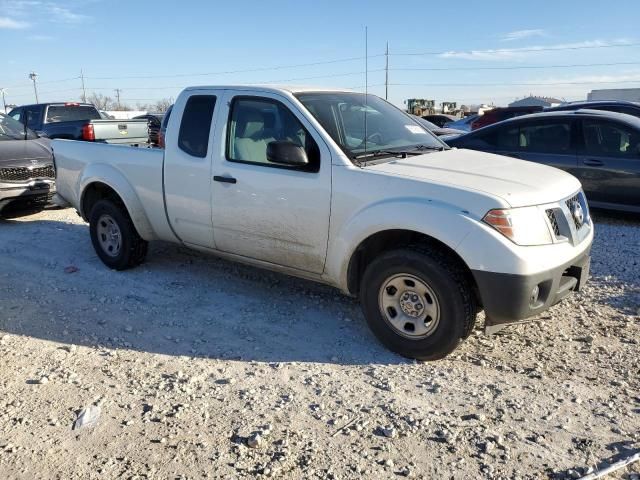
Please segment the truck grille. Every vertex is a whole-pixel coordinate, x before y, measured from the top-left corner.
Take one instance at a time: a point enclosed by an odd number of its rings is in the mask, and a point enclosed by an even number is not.
[[[591,222],[588,207],[584,193],[581,191],[574,195],[555,204],[551,205],[545,211],[549,225],[554,235],[555,241],[569,241],[575,244],[580,243],[589,233],[591,226]]]
[[[560,237],[560,229],[556,215],[556,210],[554,209],[548,209],[545,211],[553,231],[556,238]]]
[[[47,166],[31,168],[32,167],[12,167],[0,168],[0,181],[9,182],[23,182],[35,179],[55,179],[55,173],[52,165],[47,165]]]

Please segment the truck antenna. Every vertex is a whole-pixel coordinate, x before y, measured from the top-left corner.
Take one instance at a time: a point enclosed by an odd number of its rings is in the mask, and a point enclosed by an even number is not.
[[[368,86],[368,26],[365,26],[365,85],[364,108],[364,153],[366,156],[367,150],[367,116]]]

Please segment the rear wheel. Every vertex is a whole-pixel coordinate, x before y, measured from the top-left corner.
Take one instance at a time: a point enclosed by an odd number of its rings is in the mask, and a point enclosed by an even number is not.
[[[444,253],[416,247],[399,249],[383,253],[369,264],[362,278],[360,299],[365,316],[370,327],[379,340],[393,351],[407,357],[423,360],[435,360],[443,357],[455,349],[475,324],[476,306],[469,281],[461,268]]]
[[[101,261],[110,268],[117,270],[123,270],[134,267],[142,263],[147,253],[148,243],[140,237],[123,204],[109,199],[97,201],[90,213],[90,233],[93,246]]]

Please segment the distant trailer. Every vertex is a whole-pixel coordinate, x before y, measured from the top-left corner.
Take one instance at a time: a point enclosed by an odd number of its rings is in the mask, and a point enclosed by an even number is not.
[[[593,90],[588,94],[587,101],[613,100],[636,102],[640,102],[640,88],[628,88],[624,89],[607,89]]]

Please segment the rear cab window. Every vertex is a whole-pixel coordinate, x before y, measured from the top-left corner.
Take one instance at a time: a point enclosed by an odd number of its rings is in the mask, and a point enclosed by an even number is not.
[[[208,95],[193,95],[187,100],[181,121],[178,140],[178,147],[183,151],[189,155],[200,158],[205,158],[207,154],[210,133],[216,101],[216,96]],[[169,113],[165,116],[168,120]]]
[[[55,123],[72,121],[95,120],[101,119],[100,113],[98,111],[94,106],[86,105],[60,104],[62,105],[50,105],[47,109],[45,123]]]

